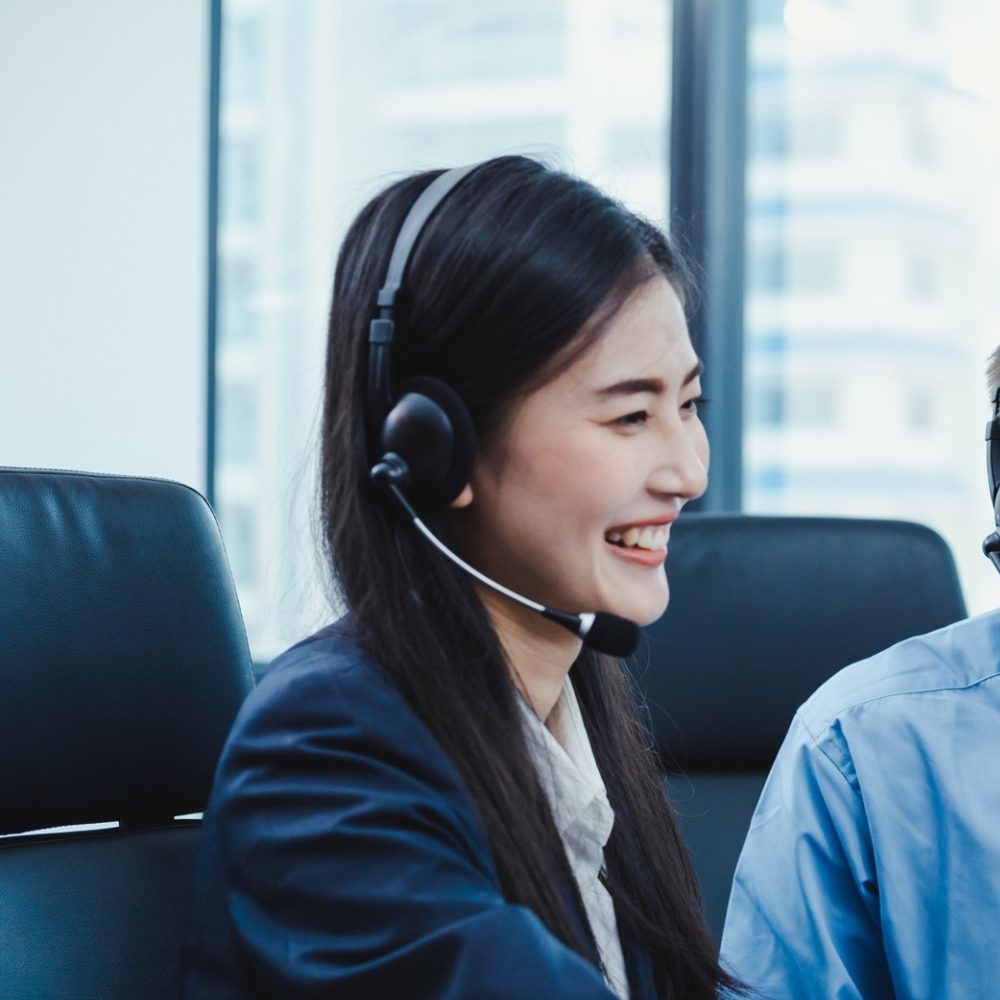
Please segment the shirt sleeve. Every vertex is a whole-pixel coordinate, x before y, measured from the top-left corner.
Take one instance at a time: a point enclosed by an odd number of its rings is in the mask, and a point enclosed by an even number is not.
[[[827,1000],[887,1000],[895,995],[882,945],[875,861],[863,805],[848,751],[833,737],[821,743],[814,740],[800,717],[796,717],[765,785],[737,867],[722,940],[722,961],[738,976],[770,1000]]]
[[[238,725],[217,778],[216,826],[230,918],[254,979],[281,1000],[416,997],[442,1000],[507,998],[522,996],[614,1000],[598,971],[552,935],[529,909],[508,904],[499,890],[486,836],[442,751],[397,697],[387,705],[348,684],[347,690],[301,677]]]

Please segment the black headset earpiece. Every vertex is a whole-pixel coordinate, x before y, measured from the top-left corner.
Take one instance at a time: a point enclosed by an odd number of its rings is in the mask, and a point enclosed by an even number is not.
[[[396,482],[405,489],[416,507],[428,510],[441,510],[457,497],[470,478],[475,456],[475,430],[468,410],[456,392],[443,381],[427,377],[417,377],[405,381],[400,388],[400,396],[382,423],[380,464],[399,459],[405,468],[398,466]]]
[[[987,470],[990,495],[994,510],[994,521],[997,528],[982,543],[983,552],[1000,572],[1000,387],[993,396],[993,416],[986,426],[987,460]]]
[[[393,393],[392,347],[395,335],[395,306],[404,284],[408,263],[424,226],[449,193],[481,164],[474,164],[441,173],[417,198],[404,220],[391,253],[386,278],[376,298],[377,316],[370,322],[366,406],[366,421],[372,480],[404,490],[416,507],[425,510],[442,509],[458,496],[469,479],[475,456],[475,434],[472,420],[460,396],[442,380],[421,376],[407,380]]]

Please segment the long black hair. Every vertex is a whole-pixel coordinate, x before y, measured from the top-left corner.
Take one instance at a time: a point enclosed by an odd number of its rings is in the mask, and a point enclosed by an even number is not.
[[[364,412],[368,326],[399,226],[418,195],[440,172],[408,176],[383,191],[362,210],[345,237],[336,268],[330,322],[322,437],[321,508],[327,557],[361,645],[382,668],[443,748],[464,781],[488,836],[506,899],[529,907],[568,946],[585,954],[560,889],[567,869],[562,846],[522,734],[515,679],[487,614],[468,578],[430,547],[369,484]],[[490,438],[513,399],[555,374],[552,367],[600,335],[601,327],[640,284],[660,273],[683,293],[684,268],[663,233],[590,185],[525,157],[501,157],[482,165],[449,195],[420,234],[398,309],[394,381],[420,374],[450,383],[467,404],[480,440]],[[696,880],[659,776],[648,734],[639,723],[622,663],[584,649],[570,671],[581,711],[617,819],[606,852],[608,882],[622,931],[638,941],[652,957],[659,994],[665,998],[709,998],[730,981],[721,970],[701,913]],[[425,519],[442,538],[450,540],[446,513]]]

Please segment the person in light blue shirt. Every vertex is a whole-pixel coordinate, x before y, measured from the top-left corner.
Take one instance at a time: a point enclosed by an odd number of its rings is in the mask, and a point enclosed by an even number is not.
[[[1000,992],[1000,613],[995,611],[904,642],[839,672],[799,708],[757,806],[736,872],[722,943],[723,962],[765,998],[993,1000]],[[993,448],[1000,448],[1000,348],[991,359],[989,378],[994,395]],[[1000,536],[989,536],[983,547],[993,560],[1000,547]],[[991,456],[991,492],[995,502],[998,492],[992,469],[1000,467],[1000,455]]]

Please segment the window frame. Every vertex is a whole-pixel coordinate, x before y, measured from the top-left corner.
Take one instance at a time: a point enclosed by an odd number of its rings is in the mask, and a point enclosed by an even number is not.
[[[689,315],[690,333],[706,367],[702,385],[710,403],[702,412],[711,447],[712,465],[707,492],[690,507],[710,511],[740,511],[742,507],[743,452],[743,363],[748,16],[746,4],[725,0],[674,0],[673,14],[670,173],[670,215],[673,234],[693,266],[697,294]]]

